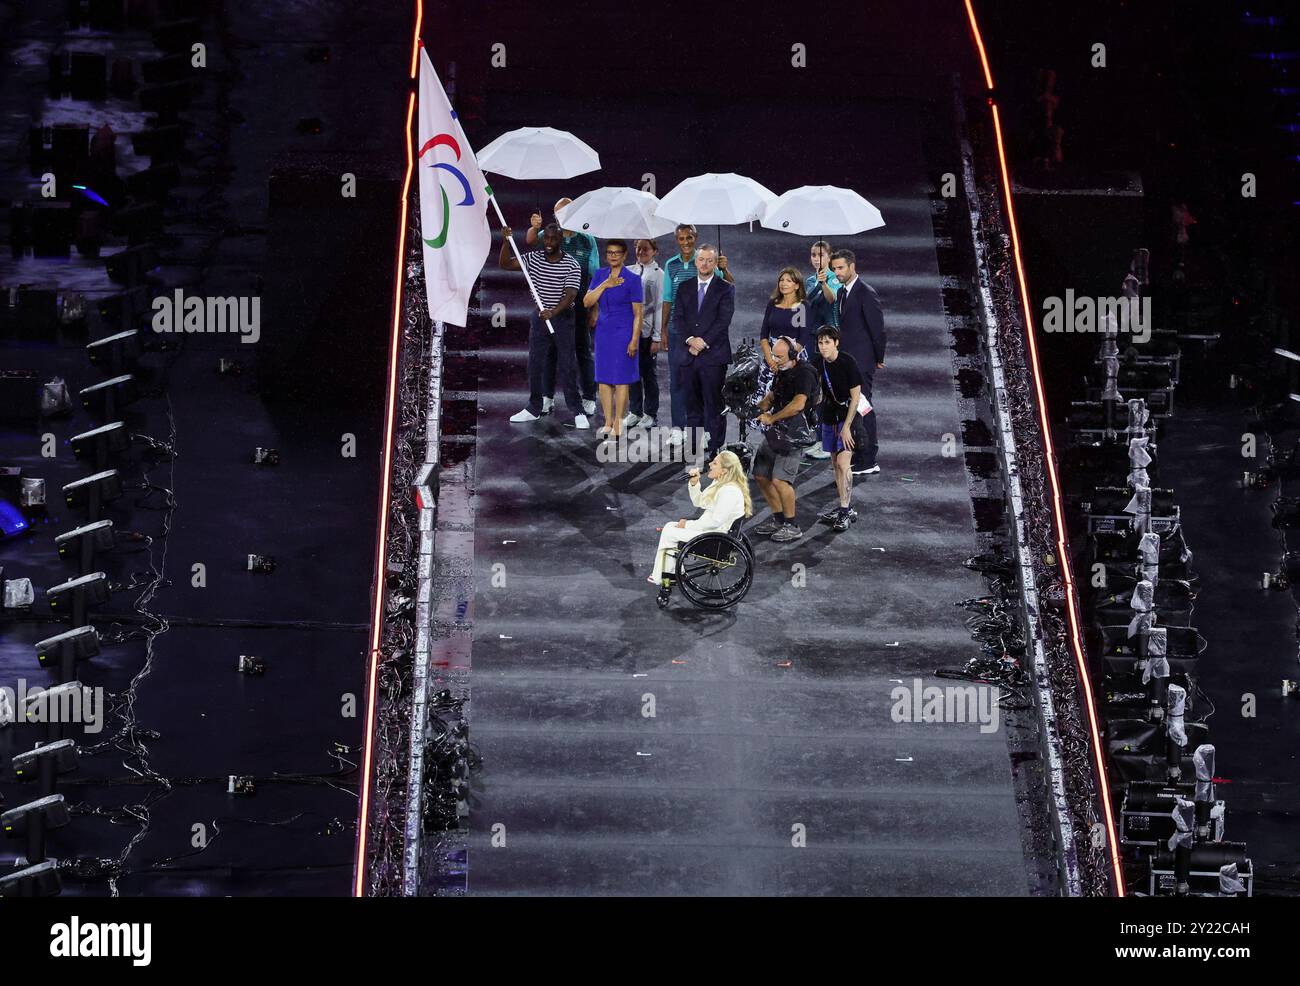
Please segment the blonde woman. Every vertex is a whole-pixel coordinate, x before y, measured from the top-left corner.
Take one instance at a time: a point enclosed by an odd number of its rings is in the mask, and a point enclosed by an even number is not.
[[[666,567],[675,572],[674,560],[667,557],[666,552],[669,547],[686,542],[703,533],[729,531],[737,518],[751,516],[753,512],[748,483],[741,460],[734,452],[723,450],[709,463],[708,476],[713,482],[707,489],[701,489],[699,469],[692,469],[688,481],[688,489],[693,505],[703,508],[704,513],[693,520],[682,519],[669,523],[662,529],[656,554],[653,573],[646,581],[659,586]]]

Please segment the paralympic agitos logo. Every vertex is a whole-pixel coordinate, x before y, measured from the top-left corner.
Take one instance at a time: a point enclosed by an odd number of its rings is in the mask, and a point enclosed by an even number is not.
[[[450,212],[451,204],[446,190],[439,180],[439,188],[442,198],[443,216],[441,232],[434,238],[424,238],[424,242],[432,248],[440,248],[445,245],[450,227]],[[464,196],[463,200],[457,203],[458,207],[474,205],[475,200],[468,181],[463,173],[454,164],[443,162],[432,162],[431,167],[441,169],[453,175],[459,180]],[[429,152],[439,146],[448,146],[455,155],[457,162],[461,157],[461,150],[455,138],[447,133],[440,133],[428,140],[420,149],[417,159],[421,159]]]

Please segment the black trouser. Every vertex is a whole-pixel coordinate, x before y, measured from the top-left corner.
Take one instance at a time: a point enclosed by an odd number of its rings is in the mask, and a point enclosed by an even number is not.
[[[528,410],[535,415],[541,415],[543,397],[553,395],[557,372],[569,410],[576,415],[583,412],[577,381],[573,337],[573,321],[568,312],[561,313],[550,321],[556,332],[552,335],[538,313],[532,312],[530,318],[528,374],[530,392]],[[549,388],[546,382],[549,374]]]
[[[597,393],[594,371],[592,332],[588,324],[588,310],[580,306],[584,291],[578,295],[573,307],[558,317],[573,322],[575,369],[582,398],[595,401]],[[545,396],[554,397],[556,387],[556,356],[552,352],[547,361],[544,380]]]
[[[878,445],[877,430],[878,425],[877,421],[878,415],[872,395],[872,386],[874,373],[863,369],[862,374],[863,381],[861,392],[873,405],[873,410],[861,419],[865,440],[854,450],[852,468],[856,470],[873,467],[877,464]],[[870,368],[874,372],[874,365]]]
[[[589,310],[581,306],[581,299],[588,289],[585,285],[575,304],[575,347],[577,362],[578,383],[583,399],[596,401],[598,391],[595,376],[593,332],[589,324]]]
[[[646,413],[653,419],[657,417],[660,399],[657,371],[657,354],[651,354],[652,340],[648,337],[641,337],[639,344],[639,380],[629,386],[629,412],[639,417]]]
[[[709,432],[707,454],[710,459],[720,450],[725,442],[726,423],[722,391],[727,368],[725,364],[700,366],[695,359],[677,369],[680,384],[685,397],[687,426],[691,428],[703,428]]]
[[[682,369],[677,362],[677,356],[686,347],[680,335],[669,332],[667,336],[669,370],[670,404],[671,424],[673,428],[685,428],[687,424],[687,402],[682,375]]]

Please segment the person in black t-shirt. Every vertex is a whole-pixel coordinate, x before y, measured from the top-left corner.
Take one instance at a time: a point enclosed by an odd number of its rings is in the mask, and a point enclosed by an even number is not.
[[[803,413],[816,391],[816,374],[809,362],[795,359],[796,342],[782,335],[770,347],[777,370],[771,387],[761,400],[758,422],[768,430],[755,458],[753,473],[760,490],[773,512],[772,518],[755,529],[753,533],[771,535],[773,541],[786,542],[800,538],[803,532],[797,523],[795,481],[799,470],[802,447],[808,439],[792,443],[791,436],[802,432],[807,435]],[[778,451],[771,442],[774,431],[780,436],[783,451]]]
[[[821,433],[823,448],[833,456],[839,507],[823,515],[822,519],[830,523],[836,531],[845,531],[857,516],[850,506],[853,450],[863,439],[859,410],[863,381],[861,372],[853,357],[839,349],[839,331],[832,326],[822,326],[818,331],[817,338],[822,378]],[[868,402],[865,413],[872,413]]]

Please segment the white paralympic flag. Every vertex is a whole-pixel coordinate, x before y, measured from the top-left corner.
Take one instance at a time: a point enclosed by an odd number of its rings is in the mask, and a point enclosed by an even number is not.
[[[419,174],[419,190],[426,291],[430,315],[432,319],[464,327],[470,294],[486,260],[492,242],[486,215],[488,186],[454,111],[421,43],[420,54],[421,62],[418,101],[418,152],[415,163]]]

